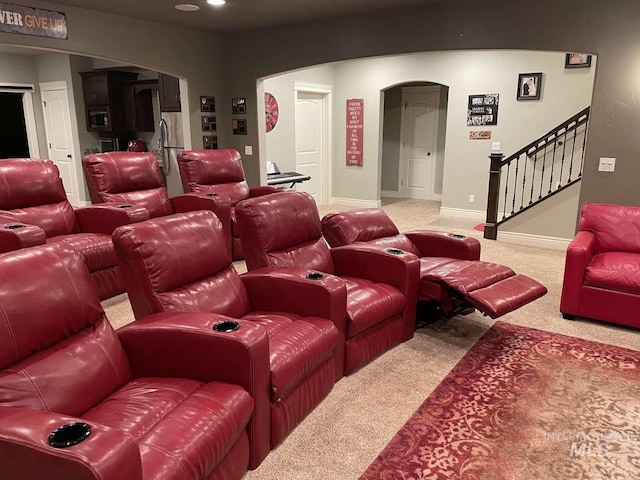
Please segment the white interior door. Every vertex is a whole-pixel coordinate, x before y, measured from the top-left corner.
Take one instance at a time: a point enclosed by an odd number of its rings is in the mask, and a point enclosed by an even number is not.
[[[323,193],[323,165],[325,154],[325,143],[324,139],[325,131],[324,95],[320,93],[298,92],[296,101],[295,128],[296,172],[311,176],[310,180],[296,184],[296,190],[307,192],[314,197],[317,204],[322,205],[325,201]]]
[[[69,202],[74,206],[80,206],[77,176],[77,171],[73,155],[72,134],[69,104],[66,85],[56,81],[56,84],[41,84],[41,92],[48,151],[48,158],[54,162],[58,168]]]
[[[404,198],[432,199],[434,189],[435,171],[437,151],[437,138],[439,107],[439,91],[426,91],[424,92],[403,92],[403,107],[401,126],[402,145],[401,152],[401,159],[402,173],[400,177],[400,192]]]

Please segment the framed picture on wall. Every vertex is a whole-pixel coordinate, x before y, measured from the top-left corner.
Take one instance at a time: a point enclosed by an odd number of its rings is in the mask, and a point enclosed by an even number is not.
[[[591,65],[592,56],[587,54],[579,53],[566,53],[565,60],[565,68],[589,68]]]
[[[542,83],[542,73],[521,73],[518,77],[517,96],[517,100],[539,100],[540,98]]]

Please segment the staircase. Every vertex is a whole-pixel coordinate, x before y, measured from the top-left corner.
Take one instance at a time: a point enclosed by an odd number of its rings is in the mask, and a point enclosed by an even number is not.
[[[484,238],[496,240],[499,225],[529,209],[581,180],[583,167],[590,107],[588,107],[507,158],[502,153],[494,153],[489,156],[491,162],[486,221],[484,228]]]

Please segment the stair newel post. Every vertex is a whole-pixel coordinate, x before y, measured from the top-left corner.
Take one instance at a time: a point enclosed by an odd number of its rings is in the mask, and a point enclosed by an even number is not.
[[[489,155],[490,161],[489,187],[488,192],[487,205],[486,220],[484,228],[484,238],[495,240],[497,239],[497,223],[501,170],[501,163],[504,158],[503,153],[493,153]]]

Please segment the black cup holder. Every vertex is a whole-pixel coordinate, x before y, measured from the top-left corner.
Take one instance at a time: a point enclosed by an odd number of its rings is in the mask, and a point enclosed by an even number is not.
[[[319,280],[325,277],[325,275],[321,273],[317,272],[309,272],[311,273],[307,273],[305,276],[306,279],[315,280]]]
[[[130,208],[133,206],[129,204],[125,204],[123,205],[118,205],[117,208],[121,208],[122,209],[126,208]]]
[[[206,196],[213,197],[219,196],[218,195],[218,193],[206,193]]]
[[[11,229],[9,230],[23,228],[26,226],[23,224],[9,224],[11,225],[7,225],[3,228],[7,229]]]
[[[466,238],[466,236],[461,234],[450,234],[451,237],[458,239],[462,239]]]
[[[405,252],[399,249],[387,249],[387,252],[396,255],[400,255],[404,253]]]
[[[91,426],[85,423],[77,422],[73,422],[62,426],[53,431],[49,436],[48,441],[51,446],[55,448],[66,448],[77,444],[83,441],[91,435]]]
[[[226,333],[234,331],[239,329],[240,325],[237,322],[233,321],[223,321],[217,323],[213,325],[213,330],[219,332],[226,332]]]

